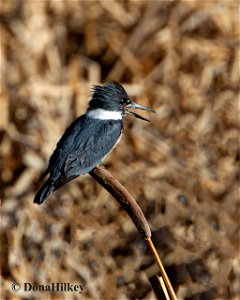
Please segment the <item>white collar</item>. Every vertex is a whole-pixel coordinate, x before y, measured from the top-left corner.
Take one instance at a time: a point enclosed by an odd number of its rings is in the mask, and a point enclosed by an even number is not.
[[[91,118],[103,120],[122,120],[122,113],[119,111],[111,111],[99,108],[95,109],[91,109],[86,112],[87,116]]]

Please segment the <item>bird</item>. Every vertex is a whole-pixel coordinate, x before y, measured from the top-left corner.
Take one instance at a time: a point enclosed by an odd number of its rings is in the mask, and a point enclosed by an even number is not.
[[[63,185],[79,176],[83,175],[91,171],[105,159],[107,155],[111,152],[120,140],[123,132],[124,124],[124,116],[131,115],[145,121],[150,121],[139,114],[130,110],[130,108],[143,110],[151,112],[155,112],[153,109],[136,103],[130,100],[126,91],[122,85],[115,81],[109,81],[103,85],[95,85],[92,91],[92,95],[85,113],[77,118],[73,122],[66,130],[58,142],[54,151],[49,160],[48,166],[40,178],[40,181],[49,174],[48,178],[36,194],[34,199],[34,203],[41,204],[51,193],[59,188]]]

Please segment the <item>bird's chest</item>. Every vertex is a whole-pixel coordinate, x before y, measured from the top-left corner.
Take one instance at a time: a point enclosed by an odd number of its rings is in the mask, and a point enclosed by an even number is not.
[[[106,152],[106,156],[105,154],[101,160],[101,162],[110,154],[120,141],[122,136],[123,131],[123,127],[121,130],[118,138],[115,142],[112,147],[108,152],[107,154]]]

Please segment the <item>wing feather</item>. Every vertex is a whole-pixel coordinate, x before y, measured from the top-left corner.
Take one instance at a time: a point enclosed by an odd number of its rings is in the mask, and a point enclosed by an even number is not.
[[[97,128],[95,128],[96,124],[91,131],[91,136],[89,136],[89,131],[89,126],[86,130],[86,132],[82,132],[81,137],[85,140],[88,140],[83,148],[82,144],[74,151],[69,154],[65,162],[64,169],[64,174],[66,177],[71,176],[78,176],[87,173],[93,169],[96,165],[100,163],[105,156],[110,152],[118,140],[121,134],[122,130],[122,122],[116,120],[108,121],[104,121],[100,120]],[[86,133],[89,137],[89,140],[87,136],[83,137]]]
[[[75,120],[66,130],[57,144],[56,148],[49,160],[49,165],[47,169],[44,173],[45,177],[50,172],[50,177],[56,184],[57,188],[68,181],[80,175],[90,172],[96,165],[100,163],[105,156],[110,152],[120,137],[123,127],[123,122],[120,120],[101,120],[91,119],[83,115]]]

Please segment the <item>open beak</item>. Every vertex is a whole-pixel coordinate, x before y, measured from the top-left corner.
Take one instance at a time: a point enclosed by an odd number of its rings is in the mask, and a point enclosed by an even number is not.
[[[135,116],[135,117],[140,119],[146,121],[150,122],[151,121],[147,119],[136,113],[131,111],[132,110],[128,110],[128,108],[132,108],[137,109],[144,110],[155,113],[157,112],[152,109],[142,105],[137,104],[137,103],[132,102],[126,106],[125,109],[125,113],[128,114]]]

